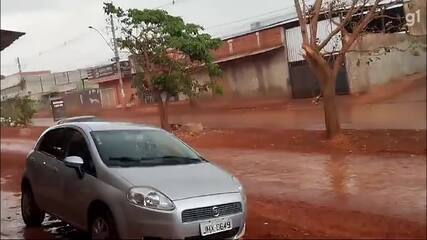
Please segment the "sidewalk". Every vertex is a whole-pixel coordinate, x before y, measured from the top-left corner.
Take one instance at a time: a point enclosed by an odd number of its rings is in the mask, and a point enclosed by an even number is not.
[[[228,102],[222,100],[201,103],[201,107],[197,109],[190,108],[187,102],[170,103],[169,108],[169,117],[170,123],[177,123],[200,122],[207,128],[246,128],[269,129],[291,129],[324,130],[324,116],[322,104],[316,105],[312,103],[310,98],[286,101],[278,99],[259,99],[257,100]],[[359,97],[351,96],[338,96],[336,97],[342,129],[426,129],[426,87],[425,74],[407,77],[413,79],[398,81],[386,86],[380,87],[374,92]],[[126,121],[159,125],[159,119],[156,105],[145,106],[126,109],[118,109],[104,110],[96,115],[100,118],[113,121]],[[53,126],[53,119],[46,118],[46,114],[38,114],[45,117],[32,119],[35,126]]]
[[[171,113],[169,117],[170,123],[177,123],[200,122],[206,127],[211,128],[246,128],[269,129],[291,129],[320,130],[324,130],[324,115],[322,105],[304,104],[299,105],[285,106],[281,108],[265,109],[251,109],[217,112]],[[426,129],[426,101],[411,101],[387,102],[374,104],[350,105],[338,103],[339,107],[339,114],[342,128],[347,129]],[[127,121],[159,125],[159,120],[157,115],[150,114],[137,116],[123,112],[112,115],[103,114],[99,117],[109,120],[118,121]]]
[[[200,122],[206,127],[211,128],[246,128],[269,129],[289,129],[320,130],[324,130],[324,117],[323,110],[321,105],[303,108],[263,109],[229,111],[221,113],[217,112],[170,114],[169,119],[170,123],[177,123]],[[341,106],[339,113],[342,129],[426,129],[426,101],[414,101],[412,102],[389,102],[378,104],[368,104],[352,106]],[[116,111],[115,115],[100,114],[100,118],[112,121],[121,121],[143,123],[159,126],[159,118],[156,114],[151,114],[136,116],[133,114],[127,114],[123,111]],[[36,126],[52,126],[54,121],[50,118],[34,118],[32,123]]]

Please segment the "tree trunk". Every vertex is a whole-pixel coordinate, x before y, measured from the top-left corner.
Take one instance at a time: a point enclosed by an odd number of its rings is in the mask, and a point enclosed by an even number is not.
[[[168,97],[167,97],[164,102],[162,98],[160,92],[156,91],[155,94],[157,104],[160,118],[160,124],[162,129],[169,131],[170,129],[170,127],[168,119]]]
[[[337,108],[335,100],[335,85],[338,71],[339,67],[331,68],[328,62],[322,57],[318,51],[314,50],[309,46],[302,45],[306,52],[306,58],[308,62],[311,69],[320,83],[322,91],[325,123],[326,133],[327,131],[327,137],[331,139],[335,136],[340,132],[340,127]],[[340,63],[341,65],[342,58],[335,61],[335,63],[338,67]]]
[[[335,79],[331,78],[327,79],[324,82],[322,89],[323,97],[323,105],[324,109],[325,125],[326,129],[328,138],[332,138],[337,135],[340,131],[340,126],[337,107],[335,99]]]

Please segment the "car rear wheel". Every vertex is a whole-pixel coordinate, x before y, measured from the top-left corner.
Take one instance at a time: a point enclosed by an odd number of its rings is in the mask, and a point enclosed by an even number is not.
[[[105,211],[99,212],[94,216],[94,217],[91,223],[91,227],[90,231],[91,235],[91,239],[117,239],[118,235],[115,226],[114,220],[111,213],[107,210],[103,210]]]
[[[29,227],[40,226],[43,221],[45,217],[45,212],[39,208],[34,198],[34,196],[30,187],[29,186],[25,186],[22,191],[21,198],[21,212],[24,223]]]

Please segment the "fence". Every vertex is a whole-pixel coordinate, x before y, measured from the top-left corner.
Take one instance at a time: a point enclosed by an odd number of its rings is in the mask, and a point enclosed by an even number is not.
[[[79,88],[82,84],[82,79],[87,78],[87,73],[83,70],[78,70],[76,71],[71,71],[67,72],[55,73],[39,76],[24,76],[23,79],[25,83],[25,93],[30,95],[34,95],[53,92],[63,92]]]

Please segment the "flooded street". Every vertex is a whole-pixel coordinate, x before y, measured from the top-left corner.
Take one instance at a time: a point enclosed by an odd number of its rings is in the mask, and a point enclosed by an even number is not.
[[[410,158],[402,156],[329,155],[252,150],[216,149],[214,150],[201,150],[208,158],[219,164],[239,177],[247,189],[248,194],[250,195],[304,202],[315,205],[329,207],[339,210],[346,210],[363,212],[408,220],[424,224],[426,223],[426,159],[423,155]]]
[[[199,149],[206,157],[239,177],[246,189],[249,206],[248,225],[246,238],[310,238],[310,236],[323,237],[426,238],[426,156],[388,155],[379,156],[357,155],[336,155],[297,153],[282,151],[271,151],[240,149]],[[2,238],[59,238],[78,239],[85,238],[84,234],[57,220],[46,218],[43,228],[25,229],[20,214],[20,203],[19,183],[24,165],[24,158],[34,142],[30,140],[14,139],[1,139],[1,183],[2,191],[1,234]]]

